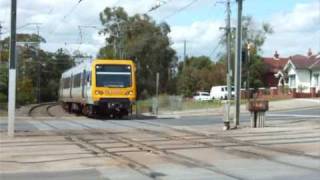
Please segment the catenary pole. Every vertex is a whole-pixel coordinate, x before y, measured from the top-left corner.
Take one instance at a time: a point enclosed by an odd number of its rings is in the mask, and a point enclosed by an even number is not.
[[[237,0],[238,6],[237,25],[237,29],[236,48],[235,69],[235,112],[234,116],[235,127],[237,127],[240,123],[239,124],[240,112],[240,98],[241,74],[241,54],[242,34],[242,16],[243,0]]]
[[[10,37],[10,52],[9,56],[10,60],[9,65],[9,86],[8,95],[9,93],[8,102],[8,136],[13,137],[14,137],[15,127],[15,121],[16,91],[16,25],[17,5],[17,0],[11,0],[11,21],[10,32],[11,30]]]

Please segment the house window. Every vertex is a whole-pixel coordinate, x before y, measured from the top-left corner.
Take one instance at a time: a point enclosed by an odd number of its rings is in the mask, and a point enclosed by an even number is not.
[[[314,77],[314,85],[315,87],[319,86],[319,74],[315,74]]]
[[[290,88],[295,88],[296,86],[296,76],[294,75],[290,75],[289,78],[289,84]]]

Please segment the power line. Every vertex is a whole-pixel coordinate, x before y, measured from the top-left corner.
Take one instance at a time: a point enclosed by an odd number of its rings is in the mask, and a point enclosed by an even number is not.
[[[83,0],[79,0],[68,12],[63,18],[63,20],[64,20],[74,12],[77,7],[78,7],[81,2],[83,2]]]
[[[79,5],[80,3],[84,1],[85,0],[78,0],[78,1],[67,13],[63,16],[62,21],[65,21],[67,17],[71,15]],[[56,34],[57,29],[63,24],[61,23],[60,23],[50,32],[48,32],[48,34],[49,36],[47,37],[51,37],[55,32]]]
[[[114,7],[119,5],[117,4],[120,4],[121,0],[116,1],[113,5]]]
[[[149,13],[158,9],[164,5],[165,5],[170,1],[172,0],[163,1],[165,0],[157,0],[157,4],[151,8],[148,12]]]
[[[185,10],[191,6],[195,3],[199,1],[200,0],[194,0],[192,1],[186,5],[180,8],[176,11],[169,15],[164,17],[162,20],[162,21],[166,19],[170,18],[175,15]]]
[[[218,43],[210,54],[209,57],[212,57],[216,52],[219,48],[221,44],[219,43]]]

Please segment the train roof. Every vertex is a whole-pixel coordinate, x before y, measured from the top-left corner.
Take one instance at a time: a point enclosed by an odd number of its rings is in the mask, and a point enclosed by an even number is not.
[[[73,72],[78,72],[79,70],[86,69],[90,68],[93,64],[133,64],[135,63],[131,60],[109,59],[96,59],[81,63],[69,69],[62,73],[62,77],[69,76]]]

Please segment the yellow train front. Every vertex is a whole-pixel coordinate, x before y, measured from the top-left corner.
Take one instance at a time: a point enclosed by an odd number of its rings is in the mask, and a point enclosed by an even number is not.
[[[132,113],[132,107],[136,99],[136,67],[133,61],[129,60],[108,60],[98,59],[91,62],[83,63],[64,72],[61,77],[59,96],[64,108],[70,112],[81,112],[88,116],[103,115],[113,117],[121,117]]]

